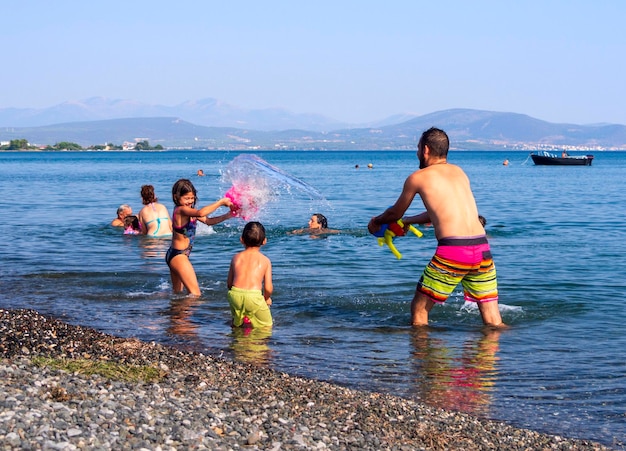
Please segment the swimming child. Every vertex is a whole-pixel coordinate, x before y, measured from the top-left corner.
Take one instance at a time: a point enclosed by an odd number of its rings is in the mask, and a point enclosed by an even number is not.
[[[170,269],[173,291],[177,293],[182,292],[185,287],[190,295],[199,296],[201,294],[195,271],[189,259],[196,231],[197,221],[210,225],[218,224],[232,217],[232,211],[215,217],[207,217],[221,206],[232,207],[231,199],[223,198],[209,205],[196,210],[195,206],[197,199],[197,191],[189,179],[180,179],[173,185],[172,196],[175,206],[172,216],[172,225],[173,229],[171,245],[166,254],[166,261]]]
[[[131,235],[141,234],[141,226],[138,217],[134,215],[129,215],[124,218],[124,234],[126,235],[133,234]]]
[[[258,222],[248,222],[244,228],[240,240],[245,249],[234,256],[231,261],[227,282],[229,290],[227,295],[232,315],[232,325],[236,327],[240,326],[257,328],[262,327],[271,327],[273,323],[269,307],[272,303],[271,296],[273,291],[272,276],[272,267],[270,259],[260,252],[260,248],[267,243],[264,226]]]
[[[340,230],[328,229],[328,223],[327,219],[323,214],[319,213],[314,213],[311,217],[308,222],[308,228],[304,228],[293,230],[287,234],[301,234],[308,233],[312,235],[333,234],[340,233]]]

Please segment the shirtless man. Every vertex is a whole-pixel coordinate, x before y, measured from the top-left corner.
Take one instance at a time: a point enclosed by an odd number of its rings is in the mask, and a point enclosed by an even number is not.
[[[132,209],[128,204],[123,204],[118,207],[117,212],[117,217],[111,221],[111,225],[115,227],[124,227],[125,225],[124,221],[126,217],[132,215]]]
[[[416,195],[420,196],[426,209],[424,213],[404,219],[404,225],[432,223],[438,243],[437,251],[419,281],[411,305],[412,326],[424,326],[428,324],[428,315],[435,303],[443,303],[460,282],[464,286],[465,300],[477,302],[484,325],[498,327],[503,325],[498,306],[498,294],[495,268],[483,226],[480,222],[477,208],[468,178],[461,168],[447,162],[449,139],[443,130],[432,128],[423,133],[419,142],[417,154],[421,168],[406,178],[402,192],[395,203],[380,215],[372,218],[368,225],[369,233],[376,233],[381,226],[401,219]]]

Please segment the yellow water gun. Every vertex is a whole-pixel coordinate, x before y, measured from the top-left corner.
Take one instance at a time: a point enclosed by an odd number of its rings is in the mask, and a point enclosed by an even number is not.
[[[386,244],[397,259],[402,259],[402,254],[397,249],[393,243],[393,240],[397,237],[405,236],[406,234],[403,221],[401,219],[393,223],[382,225],[380,230],[373,235],[377,237],[379,246]],[[418,237],[422,237],[423,233],[417,229],[413,225],[409,225],[408,230]]]

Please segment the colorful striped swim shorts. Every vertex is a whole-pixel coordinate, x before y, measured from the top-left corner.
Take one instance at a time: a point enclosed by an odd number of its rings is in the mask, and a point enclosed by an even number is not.
[[[465,301],[474,302],[489,302],[498,300],[498,292],[495,266],[486,236],[458,238],[444,238],[440,240],[435,254],[425,269],[417,285],[417,289],[437,303],[444,303],[459,283],[463,285]]]

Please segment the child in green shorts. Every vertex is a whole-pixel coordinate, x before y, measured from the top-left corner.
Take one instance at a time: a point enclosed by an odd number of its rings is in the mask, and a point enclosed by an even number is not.
[[[236,327],[271,327],[273,323],[269,307],[272,303],[271,296],[273,291],[272,276],[272,268],[270,259],[261,253],[260,249],[267,241],[264,226],[258,222],[249,222],[245,226],[240,239],[245,249],[237,254],[232,258],[227,279],[228,293],[228,299],[232,315],[232,325]]]

